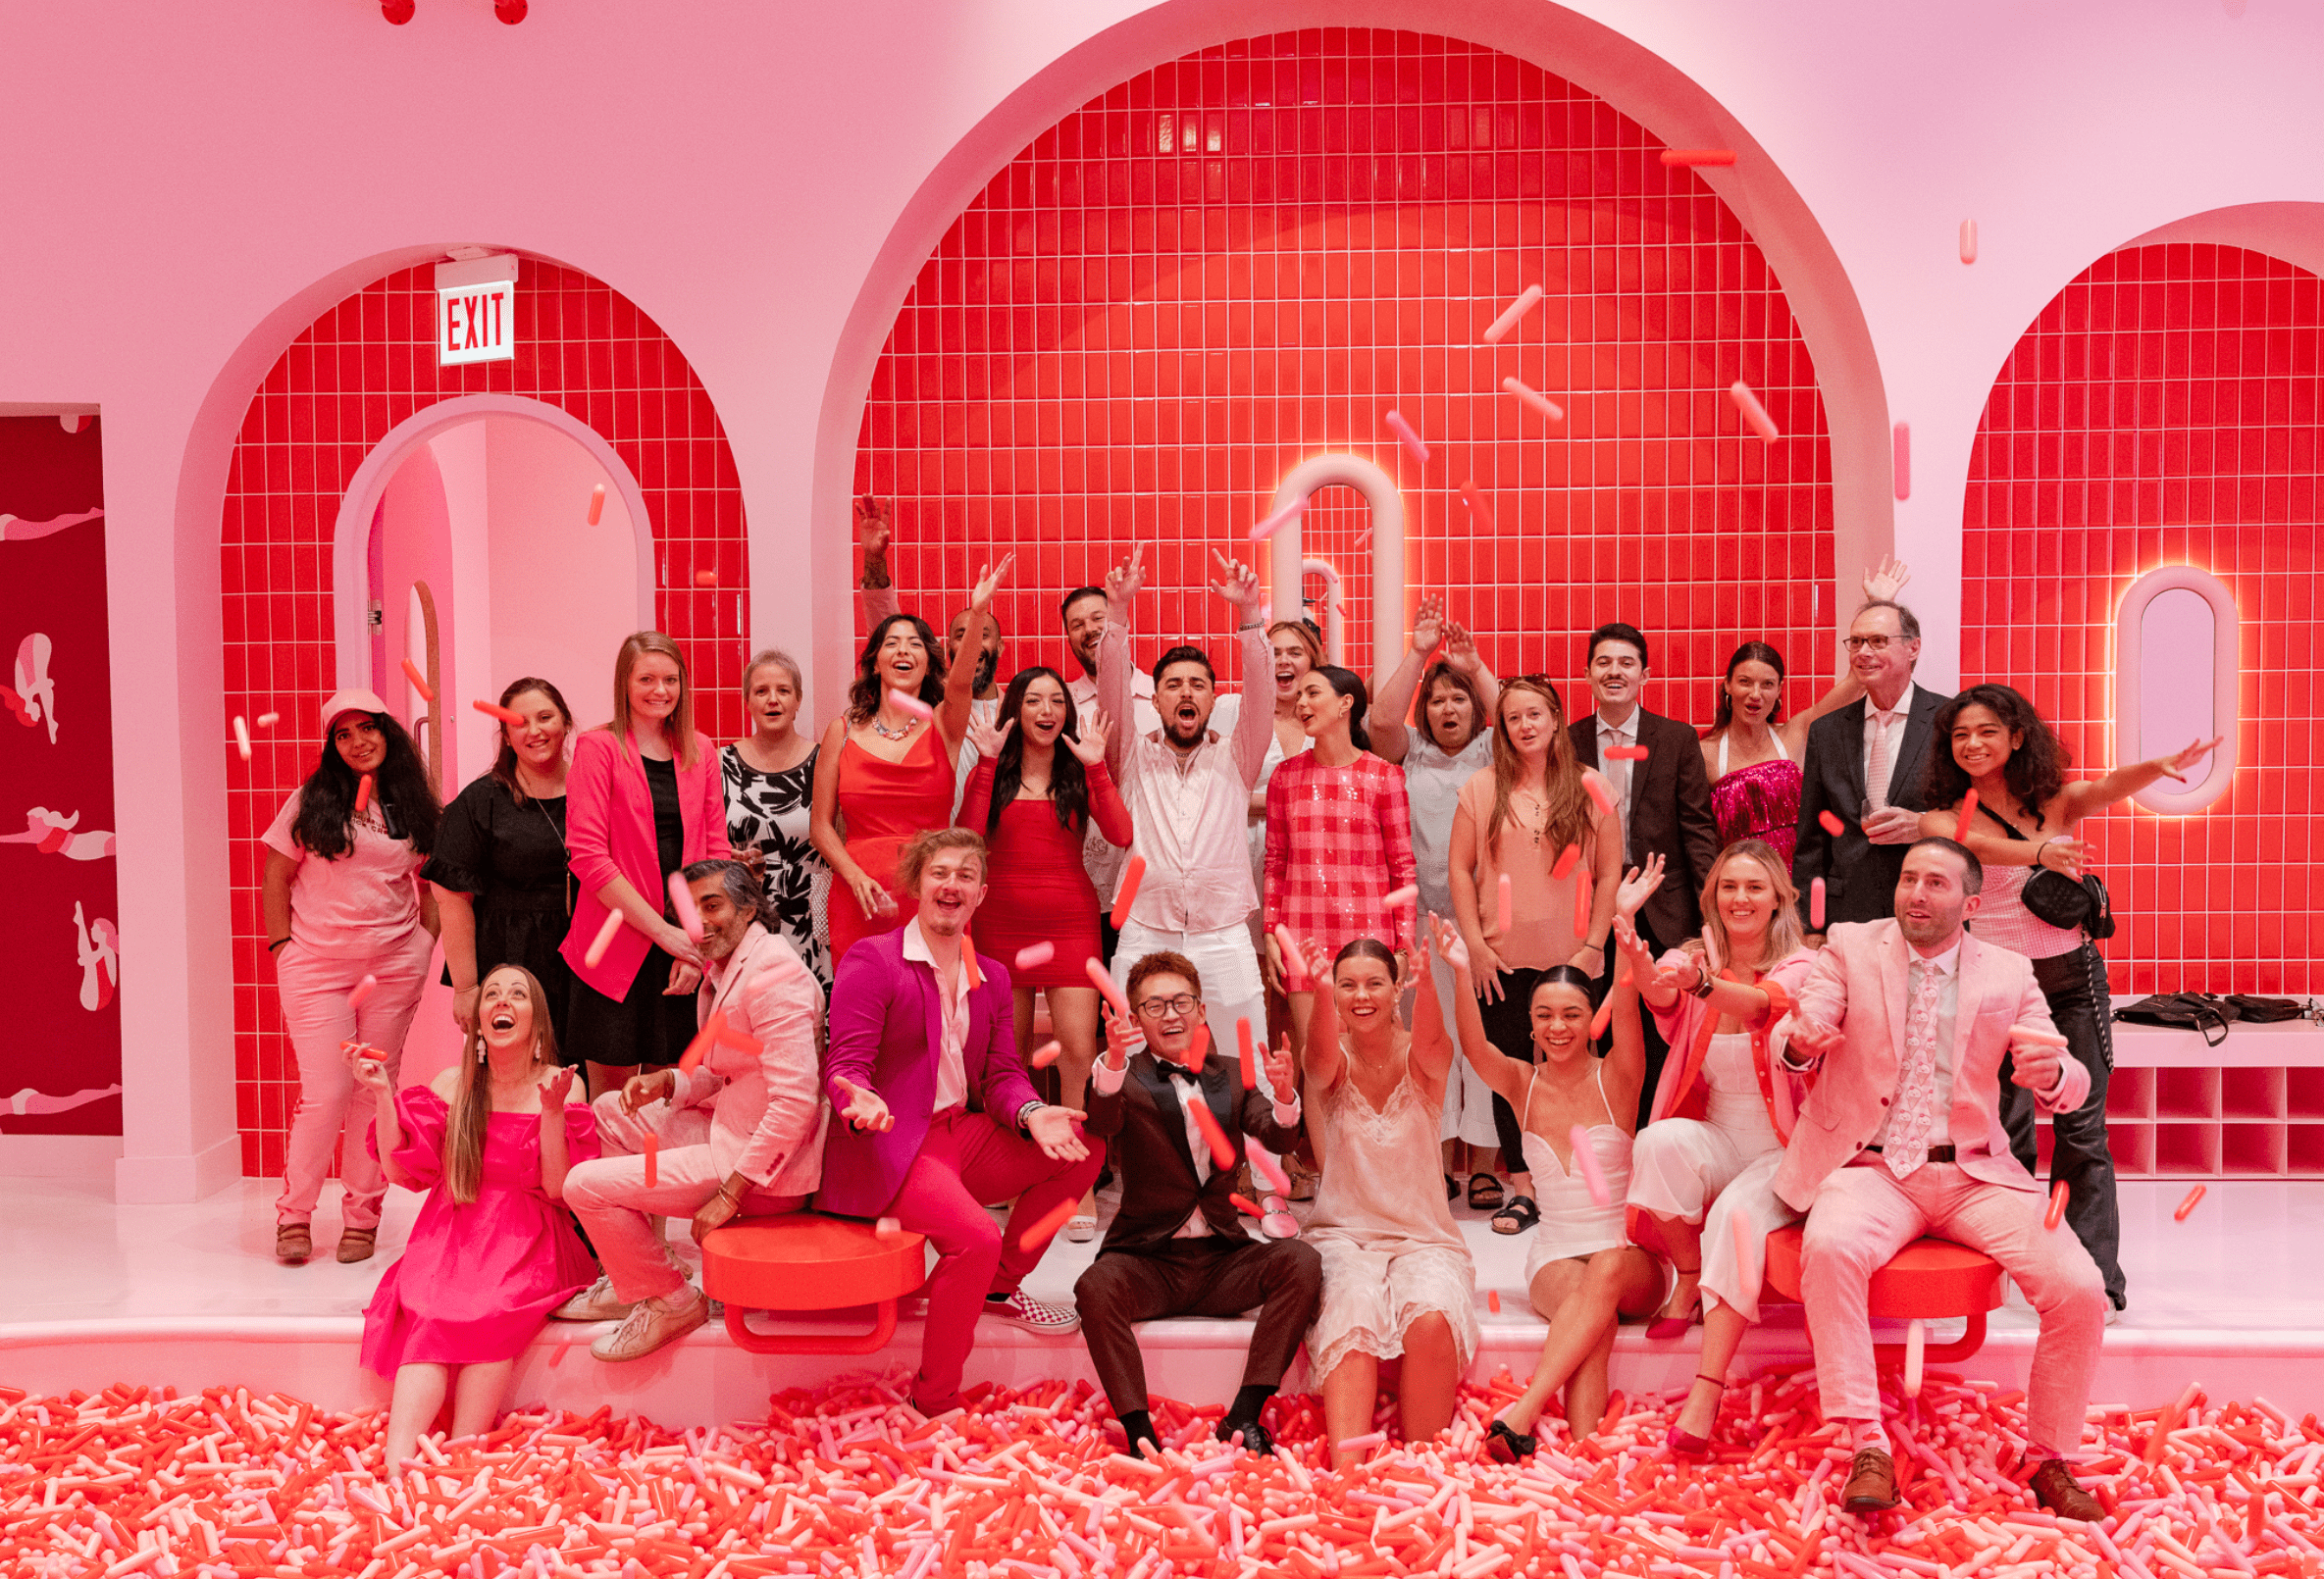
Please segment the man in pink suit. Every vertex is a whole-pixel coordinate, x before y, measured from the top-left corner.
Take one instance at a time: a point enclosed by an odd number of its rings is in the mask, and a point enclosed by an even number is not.
[[[762,888],[749,868],[732,860],[708,860],[683,869],[701,921],[705,975],[697,1003],[702,1024],[718,1014],[725,1028],[694,1069],[668,1068],[641,1074],[594,1102],[603,1154],[569,1171],[563,1197],[581,1218],[606,1274],[555,1312],[558,1319],[624,1322],[593,1344],[592,1354],[606,1361],[640,1358],[704,1323],[708,1303],[672,1258],[653,1219],[689,1214],[695,1239],[740,1214],[766,1215],[798,1210],[819,1184],[826,1119],[817,1074],[824,1005],[820,986],[790,945],[761,924]],[[650,1183],[645,1151],[648,1134],[656,1141]]]
[[[1846,1508],[1862,1513],[1895,1505],[1895,1469],[1882,1421],[1866,1297],[1870,1276],[1905,1246],[1927,1234],[1955,1241],[1992,1256],[2024,1291],[2041,1319],[2027,1401],[2028,1452],[2040,1462],[2031,1488],[2055,1515],[2096,1521],[2102,1509],[2075,1481],[2064,1459],[2079,1444],[2108,1305],[2098,1270],[2074,1234],[2046,1231],[2040,1188],[2014,1158],[1998,1113],[2000,1062],[2014,1051],[2014,1078],[2046,1112],[2073,1111],[2087,1095],[2089,1075],[2075,1059],[2059,1057],[2058,1037],[2028,960],[1964,932],[1979,903],[1983,868],[1974,854],[1948,839],[1922,839],[1906,852],[1891,920],[1833,925],[1786,1023],[1785,1061],[1797,1070],[1821,1070],[1775,1181],[1777,1195],[1806,1215],[1801,1281],[1825,1416],[1848,1426],[1854,1464],[1843,1495]]]
[[[967,927],[985,892],[985,841],[969,830],[947,828],[922,832],[905,846],[899,862],[898,891],[918,896],[916,915],[903,927],[858,942],[837,967],[825,1090],[843,1121],[827,1133],[819,1209],[848,1216],[895,1216],[904,1229],[925,1234],[940,1253],[927,1282],[922,1360],[912,1399],[924,1414],[953,1409],[979,1315],[990,1314],[1036,1332],[1063,1337],[1079,1327],[1076,1314],[1026,1297],[1019,1286],[1102,1167],[1104,1142],[1085,1142],[1076,1127],[1084,1112],[1043,1103],[1026,1078],[1016,1050],[1009,978],[1000,961],[974,953]],[[1015,1201],[1006,1228],[996,1228],[985,1204]]]

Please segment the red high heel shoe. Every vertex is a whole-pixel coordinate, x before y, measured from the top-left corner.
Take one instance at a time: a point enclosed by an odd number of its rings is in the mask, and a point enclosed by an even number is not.
[[[1683,1337],[1690,1327],[1701,1319],[1702,1298],[1699,1282],[1693,1299],[1686,1313],[1681,1316],[1659,1316],[1647,1324],[1644,1335],[1650,1340],[1661,1341]],[[1700,1276],[1700,1264],[1695,1268],[1674,1268],[1676,1274]]]
[[[1693,1459],[1707,1459],[1712,1453],[1711,1439],[1685,1433],[1674,1425],[1667,1434],[1666,1445],[1674,1455]],[[1699,1372],[1696,1380],[1713,1382],[1723,1396],[1726,1384],[1723,1378],[1714,1378]],[[1716,1410],[1713,1424],[1716,1431]]]

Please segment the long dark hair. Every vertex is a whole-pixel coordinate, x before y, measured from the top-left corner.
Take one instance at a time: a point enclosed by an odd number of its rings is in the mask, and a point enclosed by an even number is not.
[[[374,796],[386,817],[390,837],[408,838],[418,853],[432,852],[441,809],[427,777],[425,766],[408,734],[394,718],[385,713],[363,713],[381,732],[386,745],[385,759],[374,775]],[[353,847],[352,826],[359,776],[347,765],[333,741],[337,719],[329,720],[319,765],[301,787],[299,811],[291,832],[301,848],[328,861],[350,853]]]
[[[1336,665],[1322,664],[1314,667],[1310,672],[1323,677],[1338,695],[1352,699],[1353,704],[1348,721],[1351,741],[1359,751],[1369,751],[1372,745],[1363,721],[1369,712],[1369,693],[1364,682],[1354,671]]]
[[[1784,662],[1780,652],[1765,641],[1749,640],[1739,645],[1730,657],[1718,691],[1713,729],[1714,734],[1729,728],[1732,719],[1732,700],[1728,688],[1737,668],[1745,661],[1756,661],[1772,667],[1779,677],[1779,689],[1776,701],[1765,720],[1771,726],[1781,721],[1782,710],[1781,686],[1786,677]]]
[[[1083,836],[1088,816],[1089,793],[1084,764],[1063,742],[1068,736],[1078,739],[1078,717],[1069,687],[1058,671],[1044,665],[1017,671],[1007,688],[996,713],[995,728],[1014,719],[1016,727],[1007,733],[997,762],[986,831],[988,836],[997,833],[1003,809],[1015,800],[1020,788],[1025,735],[1022,710],[1029,686],[1037,678],[1046,677],[1056,683],[1064,699],[1064,723],[1053,753],[1050,799],[1061,828],[1077,839]]]
[[[1958,802],[1970,788],[1970,776],[1957,764],[1950,739],[1961,713],[1970,706],[1983,706],[1994,713],[2006,732],[2023,737],[2003,769],[2004,782],[2021,806],[2035,817],[2038,828],[2044,825],[2044,809],[2063,789],[2065,769],[2071,764],[2070,752],[2026,697],[2008,686],[1987,683],[1968,688],[1942,706],[1934,723],[1934,742],[1925,773],[1925,794],[1931,807],[1943,808]]]
[[[851,685],[849,714],[850,723],[864,724],[876,714],[887,687],[878,676],[878,654],[891,628],[900,623],[910,624],[923,642],[927,665],[917,699],[933,707],[944,701],[944,681],[947,670],[942,650],[930,625],[916,615],[900,613],[888,616],[873,628],[858,658],[858,678]]]
[[[503,720],[498,733],[498,746],[489,775],[504,787],[515,803],[521,806],[528,800],[517,774],[518,757],[509,734],[510,726]],[[503,709],[510,708],[514,698],[529,691],[540,691],[549,699],[562,718],[569,737],[573,729],[573,715],[557,688],[547,680],[537,677],[525,677],[510,683],[500,695],[499,704]]]

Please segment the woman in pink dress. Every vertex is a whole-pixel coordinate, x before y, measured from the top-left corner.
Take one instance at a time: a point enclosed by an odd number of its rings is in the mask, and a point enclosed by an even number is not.
[[[1371,753],[1363,720],[1369,706],[1365,685],[1352,671],[1329,665],[1312,671],[1300,681],[1296,711],[1312,748],[1283,761],[1268,783],[1263,897],[1268,975],[1280,978],[1286,964],[1275,928],[1286,927],[1301,943],[1314,940],[1331,956],[1357,938],[1383,938],[1396,954],[1399,983],[1413,933],[1413,908],[1386,909],[1381,902],[1389,892],[1418,886],[1408,792],[1402,772]],[[1304,1044],[1316,987],[1302,978],[1289,993],[1296,1040]]]
[[[971,712],[977,665],[955,665],[949,673],[931,627],[915,616],[899,613],[882,618],[865,643],[847,712],[828,726],[816,755],[809,840],[835,875],[826,904],[831,956],[835,969],[856,942],[902,925],[917,902],[894,890],[901,848],[918,832],[952,823],[957,756]],[[959,651],[980,652],[992,597],[1013,560],[1010,554],[986,572],[972,593]]]
[[[402,1256],[385,1275],[366,1313],[361,1362],[394,1382],[382,1469],[396,1474],[451,1393],[454,1437],[491,1430],[518,1356],[552,1309],[593,1281],[596,1268],[559,1202],[568,1167],[599,1154],[594,1120],[586,1102],[569,1102],[574,1071],[560,1066],[541,984],[521,966],[502,965],[481,984],[477,1027],[467,1038],[462,1060],[426,1086],[394,1093],[385,1063],[358,1059],[354,1077],[378,1098],[378,1124],[368,1142],[390,1182],[428,1193]]]
[[[1808,729],[1816,720],[1857,699],[1863,689],[1847,663],[1840,664],[1836,683],[1805,712],[1783,719],[1784,660],[1774,646],[1757,640],[1742,643],[1730,658],[1717,700],[1714,724],[1700,743],[1712,791],[1712,807],[1722,848],[1746,838],[1764,840],[1787,863],[1794,855]],[[1910,578],[1909,569],[1892,559],[1866,574],[1862,586],[1867,600],[1891,599]]]

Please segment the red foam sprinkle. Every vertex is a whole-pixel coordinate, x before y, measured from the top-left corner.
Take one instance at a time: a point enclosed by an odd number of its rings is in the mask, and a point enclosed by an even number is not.
[[[1558,856],[1551,873],[1553,880],[1562,882],[1571,874],[1579,858],[1580,853],[1578,843],[1570,843]]]
[[[1683,149],[1666,148],[1660,153],[1660,162],[1666,167],[1732,167],[1737,160],[1733,149],[1705,148]]]
[[[1055,956],[1055,942],[1044,940],[1020,949],[1014,957],[1014,968],[1021,972],[1030,971],[1050,962]]]
[[[1057,1063],[1061,1055],[1061,1044],[1053,1040],[1039,1046],[1030,1056],[1029,1062],[1033,1068],[1047,1068]]]
[[[1211,1150],[1215,1166],[1221,1170],[1231,1169],[1235,1164],[1237,1153],[1207,1102],[1199,1099],[1188,1099],[1188,1108]]]
[[[1060,1231],[1079,1209],[1078,1198],[1068,1198],[1059,1202],[1048,1213],[1022,1231],[1018,1238],[1019,1249],[1027,1253],[1038,1253]]]
[[[1133,853],[1128,857],[1121,874],[1116,895],[1110,914],[1111,925],[1118,931],[1126,925],[1146,868],[1144,856]]]
[[[1837,815],[1829,810],[1819,811],[1819,821],[1827,833],[1835,838],[1840,837],[1844,834],[1846,825]]]
[[[401,660],[402,669],[413,688],[424,701],[432,704],[435,699],[433,690],[427,683],[422,673],[413,660],[407,657]]]
[[[2055,1183],[2045,1215],[2044,1228],[2053,1231],[2058,1227],[2070,1198],[2070,1184],[2063,1179]]]
[[[386,1409],[334,1413],[286,1395],[221,1386],[186,1395],[124,1384],[68,1400],[0,1387],[0,1564],[9,1575],[246,1574],[636,1576],[1023,1573],[1373,1575],[1401,1572],[1563,1579],[1581,1573],[1766,1579],[1995,1571],[2014,1546],[2030,1571],[2183,1579],[2171,1550],[2203,1554],[2208,1571],[2295,1578],[2321,1501],[2307,1469],[2324,1430],[2259,1401],[2212,1403],[2199,1393],[2093,1408],[2076,1473],[2116,1516],[2110,1528],[2047,1518],[2025,1484],[2023,1399],[1928,1369],[1915,1406],[1892,1422],[1905,1505],[1884,1519],[1841,1517],[1834,1506],[1849,1458],[1820,1410],[1811,1367],[1795,1360],[1731,1383],[1713,1428],[1710,1462],[1677,1464],[1663,1446],[1687,1388],[1628,1396],[1580,1440],[1554,1407],[1531,1427],[1540,1449],[1529,1461],[1502,1465],[1481,1451],[1487,1425],[1524,1388],[1508,1371],[1458,1389],[1449,1428],[1427,1443],[1399,1440],[1390,1422],[1336,1444],[1366,1462],[1346,1478],[1327,1472],[1334,1446],[1317,1396],[1277,1394],[1262,1416],[1278,1452],[1259,1458],[1216,1439],[1221,1403],[1149,1401],[1162,1451],[1154,1462],[1128,1456],[1103,1395],[1087,1382],[975,1383],[960,1410],[930,1421],[909,1407],[899,1372],[773,1393],[749,1423],[680,1432],[603,1407],[586,1415],[533,1406],[503,1415],[486,1436],[424,1440],[425,1477],[382,1464]],[[2113,1542],[2134,1511],[2143,1523],[2135,1541]]]
[[[354,814],[360,816],[365,812],[373,799],[375,787],[373,774],[365,773],[360,778],[354,803]]]
[[[510,725],[522,727],[528,722],[524,715],[497,703],[478,699],[471,702],[475,710]]]
[[[2199,1184],[2193,1188],[2174,1212],[2174,1221],[2184,1222],[2207,1193],[2207,1187]]]
[[[1810,897],[1810,924],[1813,929],[1820,932],[1826,925],[1827,897],[1826,880],[1820,876],[1811,881]]]

